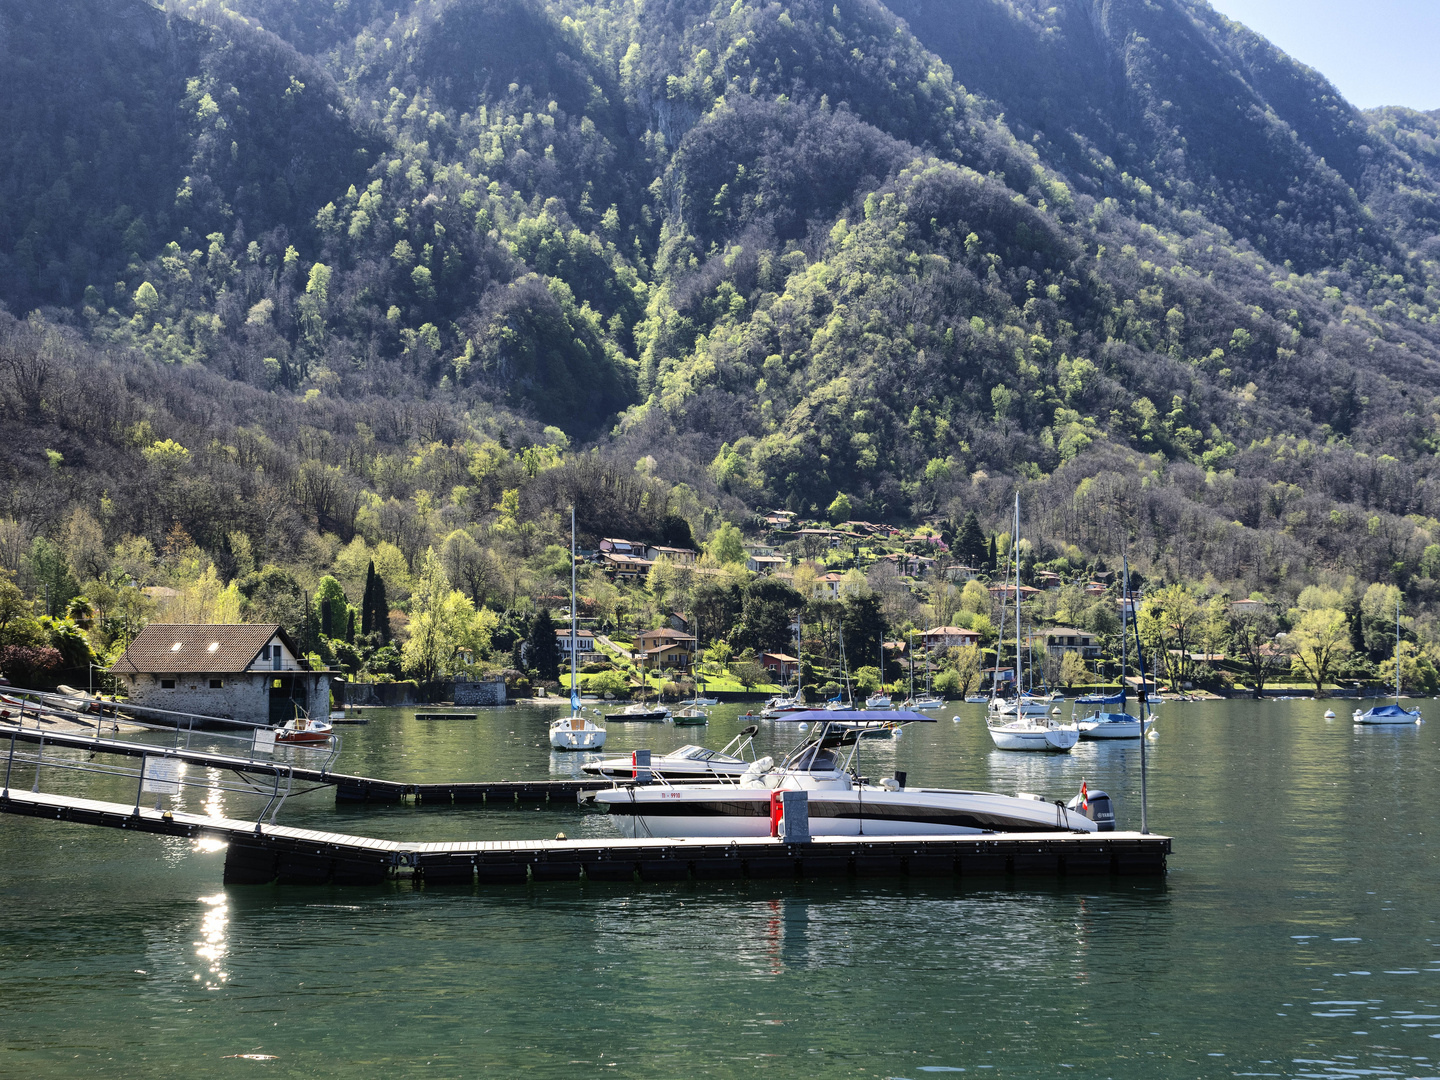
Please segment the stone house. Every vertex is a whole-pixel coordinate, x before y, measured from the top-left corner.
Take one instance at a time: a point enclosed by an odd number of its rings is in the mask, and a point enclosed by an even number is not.
[[[329,715],[332,671],[313,670],[278,624],[238,624],[198,625],[157,623],[146,626],[108,671],[125,687],[130,701],[137,706],[261,724],[278,724],[294,718],[298,711],[321,719]]]

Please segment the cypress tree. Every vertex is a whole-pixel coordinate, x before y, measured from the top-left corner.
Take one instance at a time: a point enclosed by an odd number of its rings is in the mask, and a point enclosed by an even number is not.
[[[376,576],[373,559],[367,566],[367,573],[361,605],[361,635],[368,635],[375,631],[373,614],[374,610],[374,585]]]
[[[389,620],[389,606],[383,577],[377,574],[375,578],[372,619],[374,624],[374,629],[380,633],[383,642],[387,644],[391,641],[391,634]]]
[[[347,644],[354,645],[356,633],[355,616],[355,609],[349,608],[347,614],[347,623],[345,633],[345,640]]]

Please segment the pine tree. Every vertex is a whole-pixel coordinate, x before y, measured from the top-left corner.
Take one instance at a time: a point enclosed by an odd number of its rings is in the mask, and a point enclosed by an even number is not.
[[[955,540],[955,550],[957,555],[969,565],[973,566],[986,558],[985,535],[981,529],[976,511],[970,510],[965,516]]]

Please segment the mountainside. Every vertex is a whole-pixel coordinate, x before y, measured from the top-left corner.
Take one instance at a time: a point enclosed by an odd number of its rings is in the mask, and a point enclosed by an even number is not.
[[[971,508],[996,526],[1018,480],[1035,508],[1033,538],[1047,552],[1109,557],[1125,546],[1162,573],[1295,589],[1325,570],[1428,582],[1420,557],[1440,536],[1434,462],[1440,401],[1440,118],[1398,109],[1357,112],[1325,80],[1198,0],[733,0],[350,0],[172,0],[165,12],[139,0],[0,3],[0,303],[37,319],[7,340],[61,342],[54,363],[146,372],[129,421],[84,426],[25,383],[20,360],[6,362],[6,421],[30,433],[2,451],[11,494],[0,511],[37,535],[112,486],[91,474],[41,496],[55,446],[68,462],[142,453],[140,419],[162,440],[191,406],[155,400],[166,381],[246,403],[185,429],[197,469],[205,441],[233,448],[243,422],[298,462],[335,469],[351,497],[321,512],[286,487],[287,533],[354,534],[366,498],[425,509],[436,487],[373,467],[374,455],[414,452],[414,424],[374,425],[386,409],[429,410],[440,442],[498,438],[514,447],[594,444],[603,459],[643,467],[700,534],[763,505],[819,514],[841,493],[862,518],[957,521]],[[256,526],[225,506],[170,514],[198,538]],[[496,509],[460,471],[451,524],[484,523]]]

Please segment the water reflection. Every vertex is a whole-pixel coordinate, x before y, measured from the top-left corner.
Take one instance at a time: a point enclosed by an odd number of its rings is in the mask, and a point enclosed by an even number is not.
[[[205,968],[201,980],[206,989],[215,989],[224,984],[230,977],[224,966],[224,961],[229,951],[227,941],[228,915],[228,901],[224,892],[200,897],[199,901],[208,907],[200,928],[201,940],[195,942],[196,952]]]

